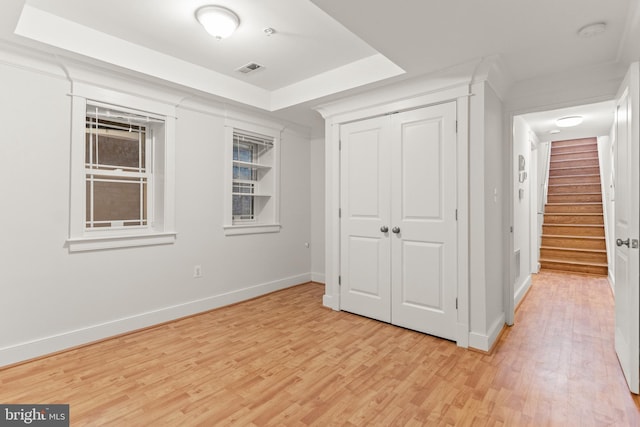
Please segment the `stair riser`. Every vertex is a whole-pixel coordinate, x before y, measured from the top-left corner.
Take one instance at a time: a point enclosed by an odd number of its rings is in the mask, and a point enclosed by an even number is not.
[[[604,224],[603,216],[599,214],[584,214],[568,215],[564,215],[544,214],[544,224],[588,224],[592,225],[597,224]]]
[[[575,185],[559,185],[561,186],[549,185],[548,188],[548,194],[570,194],[593,193],[597,193],[601,192],[601,188],[600,184],[579,184]]]
[[[559,225],[555,225],[543,224],[543,234],[547,235],[566,236],[587,236],[604,237],[604,227],[600,226],[591,227],[587,226],[577,226]]]
[[[599,167],[598,159],[585,159],[581,158],[580,159],[557,161],[550,161],[550,169],[564,168],[577,167]]]
[[[593,202],[602,202],[602,198],[601,194],[548,194],[547,199],[547,203],[570,203]]]
[[[570,205],[551,205],[547,204],[545,207],[545,214],[560,213],[589,213],[602,214],[603,212],[602,204],[594,204],[582,205],[578,204]]]
[[[582,138],[580,139],[567,140],[559,141],[552,141],[552,148],[562,147],[566,147],[568,146],[572,147],[578,145],[593,145],[597,146],[597,138]]]
[[[598,159],[598,150],[592,151],[584,151],[566,152],[562,152],[558,153],[552,151],[551,156],[551,161],[571,160],[576,159]]]
[[[540,261],[542,269],[547,269],[551,270],[564,271],[591,274],[604,276],[608,276],[608,271],[607,267],[594,266],[574,265],[576,264],[570,265],[564,264],[545,261]]]
[[[549,169],[549,177],[569,176],[582,175],[588,175],[595,174],[599,175],[599,167],[579,167],[575,168],[569,168],[565,169],[561,168],[555,169]]]
[[[564,184],[600,184],[600,175],[585,175],[587,176],[579,175],[574,176],[549,177],[549,185]]]
[[[605,238],[591,239],[583,239],[572,237],[558,237],[542,236],[541,246],[550,247],[565,248],[588,249],[606,250]]]
[[[606,253],[594,252],[585,252],[555,249],[540,248],[540,258],[560,259],[569,262],[574,262],[607,263],[607,258]]]
[[[576,153],[589,152],[598,152],[598,148],[597,144],[578,144],[578,145],[558,147],[552,147],[551,151],[551,155],[558,154]]]

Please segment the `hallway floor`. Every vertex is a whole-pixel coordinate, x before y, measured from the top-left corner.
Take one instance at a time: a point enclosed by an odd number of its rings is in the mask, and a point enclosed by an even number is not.
[[[607,277],[544,271],[533,276],[532,288],[517,311],[515,319],[516,324],[502,338],[494,357],[499,360],[508,361],[510,368],[504,374],[512,377],[512,382],[522,384],[515,395],[522,401],[523,412],[528,413],[536,406],[538,414],[542,408],[546,408],[547,414],[545,421],[552,425],[619,425],[623,426],[640,425],[640,399],[629,392],[616,356],[614,346],[614,300]]]
[[[297,286],[259,298],[9,368],[0,371],[0,403],[70,403],[71,426],[256,426],[273,425],[296,426],[391,426],[418,425],[477,426],[640,426],[639,399],[629,393],[613,348],[613,299],[606,279],[546,272],[534,276],[532,287],[517,312],[515,326],[506,330],[491,355],[458,348],[454,343],[343,312],[336,312],[320,306],[324,287],[314,283]]]

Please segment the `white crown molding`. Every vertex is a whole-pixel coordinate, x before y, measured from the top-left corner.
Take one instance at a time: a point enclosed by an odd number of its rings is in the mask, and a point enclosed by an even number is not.
[[[321,105],[314,108],[326,119],[332,119],[343,122],[351,117],[380,114],[395,107],[402,108],[415,103],[425,105],[430,102],[441,102],[449,90],[451,99],[460,96],[468,95],[475,71],[480,61],[469,62],[437,72],[391,84],[382,87],[340,100]]]
[[[485,82],[489,84],[501,101],[504,101],[510,87],[513,83],[513,79],[507,71],[500,55],[492,55],[481,59],[476,68],[472,80],[472,84],[481,82]]]

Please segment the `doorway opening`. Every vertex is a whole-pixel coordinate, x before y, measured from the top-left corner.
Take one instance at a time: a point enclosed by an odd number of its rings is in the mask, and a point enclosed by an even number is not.
[[[615,105],[614,100],[597,103],[514,116],[513,173],[513,223],[514,253],[519,253],[520,265],[516,265],[514,271],[521,273],[515,278],[514,293],[516,307],[531,286],[531,275],[542,270],[563,270],[607,276],[613,267],[611,252],[614,200],[613,129]],[[557,120],[565,117],[582,117],[582,122],[572,127],[558,127]]]

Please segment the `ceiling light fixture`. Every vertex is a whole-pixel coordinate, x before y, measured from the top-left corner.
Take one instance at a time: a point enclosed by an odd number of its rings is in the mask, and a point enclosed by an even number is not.
[[[561,128],[577,126],[583,122],[583,117],[581,116],[567,116],[569,117],[564,117],[556,120],[556,125]]]
[[[210,34],[218,40],[228,37],[236,30],[239,25],[240,21],[237,15],[232,11],[224,7],[211,5],[213,6],[203,6],[196,11],[196,18],[209,34]]]
[[[606,23],[602,22],[597,22],[599,23],[594,23],[586,25],[579,29],[577,33],[579,37],[584,38],[589,38],[597,36],[605,32],[606,30]]]
[[[557,134],[561,132],[560,130],[556,129],[552,130],[551,131],[550,129],[549,134]]]

